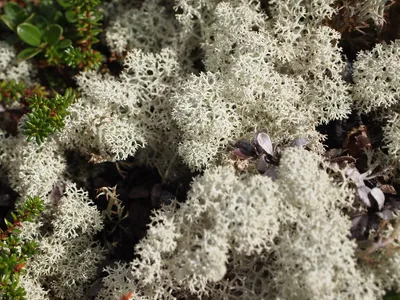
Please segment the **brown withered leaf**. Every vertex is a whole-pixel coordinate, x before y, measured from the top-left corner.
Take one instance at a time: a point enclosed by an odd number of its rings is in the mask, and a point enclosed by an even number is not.
[[[344,153],[346,151],[343,149],[337,148],[333,148],[328,150],[327,150],[324,155],[326,157],[330,159],[332,159],[338,157]]]
[[[361,125],[360,127],[354,128],[348,133],[344,143],[344,148],[347,149],[349,155],[354,157],[357,158],[361,157],[364,151],[364,150],[372,148],[371,147],[371,142],[368,136],[367,129],[366,125]]]
[[[104,162],[104,157],[103,159],[102,155],[94,153],[91,152],[90,155],[90,160],[89,158],[88,163],[90,163],[95,164]]]
[[[396,190],[395,189],[392,185],[388,184],[383,184],[385,185],[381,185],[380,188],[383,191],[381,192],[392,194],[397,194]]]
[[[356,159],[350,156],[345,155],[347,156],[342,156],[333,158],[329,161],[332,163],[336,163],[340,168],[344,168],[349,164],[356,163]]]

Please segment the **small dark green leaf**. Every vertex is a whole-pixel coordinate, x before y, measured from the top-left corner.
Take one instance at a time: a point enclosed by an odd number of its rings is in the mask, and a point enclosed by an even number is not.
[[[100,29],[93,29],[90,31],[92,35],[97,35],[99,33],[103,32],[103,30],[99,28]]]
[[[54,5],[45,4],[40,6],[40,15],[44,17],[46,20],[50,21],[52,20],[54,15],[56,11],[56,9]]]
[[[92,39],[92,44],[98,43],[100,40],[97,38],[93,36]]]
[[[20,59],[25,59],[23,60],[29,59],[40,53],[43,50],[39,48],[26,48],[19,53],[17,57]]]
[[[4,223],[5,223],[7,227],[12,227],[12,223],[6,219],[4,219]]]
[[[41,38],[42,34],[39,29],[35,26],[29,23],[23,23],[17,26],[17,33],[20,38],[26,43],[32,46],[39,46],[41,42]]]
[[[21,232],[21,230],[14,228],[13,231],[14,234],[20,234]]]
[[[62,27],[56,24],[51,24],[45,33],[43,37],[46,42],[50,45],[52,45],[56,44],[59,40],[63,32],[63,31]]]
[[[52,22],[58,24],[62,22],[63,21],[61,21],[64,17],[63,13],[60,11],[56,11],[53,17]]]
[[[71,1],[65,0],[57,0],[58,4],[65,9],[68,8],[72,7]]]
[[[73,10],[72,9],[65,12],[65,16],[68,22],[70,23],[74,23],[78,21],[78,17],[77,13]]]
[[[96,17],[92,20],[91,21],[92,23],[96,23],[103,19],[103,15],[100,15]]]
[[[23,23],[29,23],[35,26],[43,33],[49,24],[49,22],[43,17],[34,13]]]
[[[16,3],[12,2],[9,2],[5,4],[4,9],[5,14],[14,22],[18,24],[19,23],[23,22],[26,16],[26,14],[23,8],[21,7]]]
[[[5,25],[13,31],[17,30],[16,29],[15,23],[6,15],[1,15],[0,18],[3,22],[4,24],[5,22]]]
[[[39,145],[44,142],[44,137],[39,135],[36,135],[36,143]],[[32,222],[31,220],[30,222]]]
[[[26,18],[24,22],[27,23],[32,23],[32,19],[36,16],[36,13],[32,13],[27,19]]]
[[[63,39],[65,40],[60,40],[56,45],[57,48],[60,49],[64,49],[69,47],[72,46],[72,41],[69,39]]]

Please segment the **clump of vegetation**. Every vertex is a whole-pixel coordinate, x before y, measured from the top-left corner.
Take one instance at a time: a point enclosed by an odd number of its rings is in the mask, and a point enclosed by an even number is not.
[[[34,222],[34,218],[40,215],[40,214],[44,209],[44,202],[38,197],[29,197],[16,211],[11,213],[12,219],[11,221],[5,219],[6,229],[4,230],[0,229],[0,296],[4,299],[23,299],[26,294],[25,290],[19,285],[18,286],[20,275],[24,273],[24,268],[28,259],[34,255],[37,251],[37,245],[35,241],[22,240],[19,236],[19,228],[26,222]]]
[[[67,109],[76,97],[76,93],[71,88],[67,88],[54,79],[54,72],[59,75],[65,74],[66,67],[73,75],[81,70],[94,70],[99,67],[103,59],[102,54],[92,47],[100,41],[97,36],[102,31],[101,26],[102,14],[98,7],[102,0],[76,1],[49,0],[49,1],[31,2],[27,1],[22,3],[8,2],[3,9],[4,13],[0,18],[10,31],[7,37],[7,41],[22,49],[16,57],[25,60],[35,58],[49,81],[48,89],[38,83],[31,87],[22,82],[14,80],[5,80],[0,82],[0,103],[4,105],[11,104],[16,101],[21,104],[21,115],[28,114],[22,126],[22,132],[29,140],[35,140],[39,145],[50,134],[64,127],[64,119],[67,114]]]
[[[14,34],[9,35],[8,40],[14,43],[21,43],[24,49],[18,53],[18,58],[27,59],[37,56],[42,67],[47,66],[54,66],[62,68],[67,66],[77,70],[95,69],[100,66],[102,58],[100,52],[93,49],[93,45],[100,41],[96,36],[102,31],[101,27],[102,13],[97,9],[102,0],[87,0],[83,1],[79,0],[67,1],[61,0],[51,1],[25,2],[23,6],[13,2],[8,2],[4,7],[4,13],[0,18]]]
[[[9,104],[16,101],[22,106],[21,109],[26,114],[26,118],[21,127],[23,134],[27,137],[28,141],[35,140],[39,144],[43,143],[45,138],[56,131],[60,131],[64,126],[64,119],[68,113],[67,109],[74,101],[76,94],[71,88],[66,89],[63,96],[53,91],[54,96],[50,97],[50,93],[46,91],[44,87],[37,85],[28,88],[24,83],[13,80],[9,81],[5,80],[0,83],[0,100],[5,104]]]
[[[255,1],[251,0],[147,0],[141,1],[107,0],[0,0],[0,70],[0,170],[4,169],[8,187],[23,199],[35,194],[6,223],[0,236],[0,298],[40,300],[73,299],[120,299],[129,300],[207,298],[289,299],[294,295],[299,299],[383,299],[388,291],[400,292],[400,203],[398,173],[400,165],[400,80],[400,0]],[[37,215],[45,206],[44,217],[30,226],[20,226],[31,214]],[[14,201],[9,201],[2,218],[13,209]],[[4,203],[0,184],[0,215]]]

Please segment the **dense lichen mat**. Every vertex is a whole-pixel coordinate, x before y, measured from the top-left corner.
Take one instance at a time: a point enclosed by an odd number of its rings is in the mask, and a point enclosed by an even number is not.
[[[0,1],[0,215],[5,221],[0,223],[0,296],[4,299],[98,299],[150,300],[155,299],[377,299],[397,297],[400,292],[399,213],[400,205],[398,172],[400,152],[400,2],[376,0],[352,1],[283,0],[132,0],[22,0]]]

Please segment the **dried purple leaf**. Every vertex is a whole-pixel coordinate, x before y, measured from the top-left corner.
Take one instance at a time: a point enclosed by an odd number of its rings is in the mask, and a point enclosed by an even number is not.
[[[400,202],[397,195],[386,194],[385,197],[385,203],[384,208],[387,209],[388,209],[397,213],[397,211],[400,211]]]
[[[256,135],[255,141],[254,141],[256,146],[260,153],[264,152],[272,156],[274,156],[273,146],[270,138],[269,135],[263,132],[261,132]]]
[[[283,151],[281,146],[279,145],[275,145],[273,148],[274,157],[279,159],[281,157],[282,151]]]
[[[344,149],[337,148],[333,148],[325,152],[324,156],[332,159],[333,158],[334,158],[340,155],[344,152]]]
[[[268,163],[266,161],[266,154],[262,154],[259,158],[257,164],[257,170],[261,173],[265,173],[268,168]]]
[[[347,177],[351,179],[356,185],[358,188],[364,186],[365,186],[362,176],[356,168],[348,168],[345,173]]]
[[[237,148],[233,150],[232,153],[237,157],[244,160],[249,158],[249,156],[245,155],[242,151],[241,149]]]
[[[61,182],[56,182],[53,186],[52,190],[48,197],[49,200],[52,204],[57,205],[58,205],[62,197],[65,190],[65,184]]]
[[[305,147],[309,142],[310,141],[306,138],[302,137],[298,137],[294,139],[290,145],[292,147]]]
[[[269,165],[267,169],[264,173],[263,175],[268,177],[272,179],[274,182],[277,178],[277,166],[273,165]]]
[[[380,212],[379,212],[374,213],[379,216],[381,219],[385,220],[389,220],[393,219],[394,214],[393,213],[391,210],[384,210]]]
[[[359,186],[357,190],[358,199],[367,207],[371,207],[371,203],[369,197],[368,197],[370,193],[371,189],[368,187],[364,185],[360,186]]]
[[[366,238],[366,232],[368,224],[368,216],[366,215],[361,215],[363,216],[358,216],[352,219],[352,223],[350,231],[351,233],[351,237],[357,240],[361,240]]]
[[[242,140],[240,140],[236,142],[234,146],[239,149],[241,153],[248,157],[252,156],[256,156],[256,152],[254,147],[250,142]]]
[[[369,195],[371,200],[375,201],[376,204],[379,210],[381,210],[383,206],[385,201],[385,197],[383,192],[377,187],[375,187],[370,191]]]

